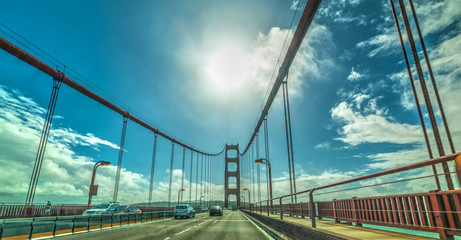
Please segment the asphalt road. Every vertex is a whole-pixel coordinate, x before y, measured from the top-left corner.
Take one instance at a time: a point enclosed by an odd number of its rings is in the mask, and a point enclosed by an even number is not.
[[[224,216],[209,216],[207,213],[203,214],[197,214],[195,218],[187,219],[169,219],[158,221],[149,222],[128,226],[118,227],[83,233],[58,237],[55,238],[61,240],[93,239],[110,240],[115,239],[119,240],[124,239],[160,239],[165,240],[188,239],[204,239],[231,240],[250,239],[254,240],[263,239],[272,239],[257,227],[239,211],[224,211]]]

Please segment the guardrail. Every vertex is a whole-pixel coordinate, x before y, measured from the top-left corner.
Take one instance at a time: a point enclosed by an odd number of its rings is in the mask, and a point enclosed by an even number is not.
[[[0,204],[0,218],[7,218],[30,217],[40,217],[47,216],[45,212],[46,204],[36,204],[28,206],[26,211],[25,206],[22,202],[21,204]],[[62,216],[75,215],[80,215],[87,209],[89,209],[88,205],[82,205],[74,204],[70,205],[58,204],[54,204],[51,207],[50,214],[49,212],[48,216]],[[136,206],[143,212],[168,211],[172,211],[175,207],[163,207],[141,206]],[[97,206],[94,205],[90,207]]]
[[[443,191],[433,190],[426,193],[405,194],[345,199],[334,199],[331,201],[325,201],[315,202],[315,217],[319,219],[326,218],[334,219],[338,224],[340,222],[355,223],[355,227],[364,224],[376,225],[439,233],[442,229],[447,235],[456,235],[461,236],[461,190],[453,190]],[[263,206],[260,204],[253,207],[254,212],[265,213],[269,214],[271,212],[275,214],[305,217],[311,217],[310,210],[310,203],[295,203],[291,204],[273,205],[272,207],[268,205]]]
[[[461,190],[453,190],[445,191],[433,190],[428,193],[419,193],[376,197],[356,198],[318,202],[314,202],[314,191],[338,186],[346,184],[402,172],[446,162],[451,161],[455,161],[455,174],[457,175],[459,184],[461,185],[461,152],[411,164],[351,179],[314,188],[255,203],[249,206],[249,210],[262,212],[265,211],[279,214],[282,221],[284,214],[303,216],[309,216],[313,228],[316,228],[316,218],[328,217],[333,218],[337,221],[355,222],[358,227],[363,223],[387,226],[439,233],[440,239],[453,239],[454,234],[461,236]],[[309,194],[309,203],[302,203],[282,204],[282,199],[300,194]],[[274,204],[278,199],[279,205]]]
[[[81,231],[89,231],[93,229],[98,229],[109,227],[119,226],[127,224],[133,224],[173,217],[173,211],[163,211],[161,212],[149,212],[122,214],[87,215],[81,216],[66,216],[44,217],[40,217],[17,219],[6,219],[0,220],[0,239],[29,239],[37,237],[52,236],[65,233],[73,233]]]

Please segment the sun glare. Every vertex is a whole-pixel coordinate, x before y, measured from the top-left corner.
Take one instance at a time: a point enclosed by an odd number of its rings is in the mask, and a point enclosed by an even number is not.
[[[215,85],[216,88],[220,88],[221,90],[230,91],[238,89],[248,80],[250,71],[249,60],[248,54],[238,48],[228,47],[220,50],[211,55],[209,62],[206,69],[211,80]]]

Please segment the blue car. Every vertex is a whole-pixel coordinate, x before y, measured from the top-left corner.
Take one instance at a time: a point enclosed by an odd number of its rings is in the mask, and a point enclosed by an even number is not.
[[[188,205],[177,205],[174,210],[174,217],[175,219],[179,217],[184,218],[188,218],[193,217],[191,218],[195,217],[195,211],[192,206]]]

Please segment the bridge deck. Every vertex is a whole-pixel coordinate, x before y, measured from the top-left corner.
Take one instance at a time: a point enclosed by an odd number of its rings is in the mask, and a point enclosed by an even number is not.
[[[434,238],[426,237],[407,234],[388,231],[369,228],[363,227],[358,227],[350,225],[339,223],[334,223],[333,221],[325,220],[321,220],[317,219],[316,222],[317,228],[322,230],[349,237],[352,239],[371,239],[375,240],[382,239],[436,239]],[[295,217],[285,216],[284,214],[283,221],[290,222],[309,227],[311,227],[311,220],[306,218]],[[276,219],[280,219],[280,215],[270,214],[269,217]],[[262,216],[267,216],[267,213],[263,213]]]

